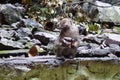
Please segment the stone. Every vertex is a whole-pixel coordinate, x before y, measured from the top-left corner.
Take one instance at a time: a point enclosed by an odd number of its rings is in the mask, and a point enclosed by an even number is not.
[[[33,37],[30,29],[28,28],[20,27],[22,28],[20,28],[17,30],[16,31],[19,37],[21,38],[25,37],[29,37],[32,38]]]
[[[24,12],[22,12],[13,5],[11,4],[2,4],[0,8],[0,11],[3,15],[5,19],[4,19],[6,23],[4,24],[11,24],[21,20],[22,18],[22,13]]]
[[[104,0],[105,2],[94,0],[86,0],[92,3],[94,4],[84,3],[82,7],[83,9],[92,20],[92,21],[99,22],[112,22],[116,24],[120,24],[120,23],[119,20],[120,22],[119,16],[120,18],[120,12],[119,14],[120,8],[119,6],[115,6],[108,3],[104,3],[107,2],[111,2],[111,1],[111,0],[110,1],[108,0],[106,1]],[[98,6],[93,6],[96,5]],[[112,1],[112,3],[113,1],[115,0]]]
[[[15,36],[16,34],[17,33],[13,30],[7,30],[1,29],[0,32],[0,37],[3,38],[11,39],[15,40],[14,34]]]
[[[41,32],[37,32],[37,34],[36,32],[34,36],[36,40],[37,38],[43,45],[47,45],[49,42],[54,43],[57,39],[58,35],[54,33]]]
[[[34,20],[30,19],[22,19],[27,27],[38,28],[38,29],[42,29],[44,27],[42,25]]]
[[[17,41],[15,41],[9,40],[5,38],[1,38],[0,43],[0,50],[4,50],[17,49],[23,49],[24,47],[25,46],[21,43]]]
[[[104,33],[104,35],[108,37],[105,41],[104,43],[107,45],[113,44],[117,44],[120,45],[120,35],[119,34],[109,33]]]

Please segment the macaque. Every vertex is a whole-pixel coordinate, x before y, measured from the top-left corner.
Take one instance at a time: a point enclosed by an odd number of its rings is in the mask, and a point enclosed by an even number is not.
[[[86,33],[85,29],[80,26],[81,27],[76,26],[73,20],[69,18],[65,18],[61,20],[59,24],[59,27],[61,30],[58,40],[57,49],[57,57],[73,58],[74,58],[77,53],[77,49],[80,45],[81,41],[81,35],[85,35],[84,34],[86,35]]]
[[[34,44],[30,49],[28,53],[28,57],[32,57],[37,56],[39,55],[38,51],[40,47],[41,44]]]
[[[68,18],[65,18],[61,20],[59,24],[59,27],[61,30],[59,37],[59,42],[61,42],[61,40],[65,37],[69,37],[74,39],[77,40],[77,45],[75,46],[79,46],[80,40],[79,42],[80,38],[79,29],[77,26],[76,27],[72,19]]]
[[[69,37],[65,37],[61,40],[61,44],[57,45],[57,57],[66,58],[70,58],[70,59],[74,58],[77,53],[77,46],[76,48],[75,44],[77,40],[74,39]]]

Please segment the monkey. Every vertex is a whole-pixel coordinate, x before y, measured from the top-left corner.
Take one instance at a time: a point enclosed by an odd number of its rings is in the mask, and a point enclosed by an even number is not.
[[[42,44],[37,43],[35,44],[30,48],[28,53],[28,57],[32,57],[37,56],[39,55],[38,51],[41,45]]]
[[[69,37],[74,39],[78,41],[76,41],[77,43],[76,47],[77,46],[81,45],[80,44],[80,39],[79,28],[76,26],[75,25],[73,20],[69,18],[64,18],[60,21],[59,26],[59,27],[61,30],[59,37],[58,38],[60,43],[61,41],[64,37]]]
[[[56,55],[57,53],[57,57],[72,58],[74,58],[77,53],[77,48],[80,46],[82,37],[81,38],[81,34],[85,34],[86,35],[84,31],[84,28],[79,28],[81,27],[76,26],[73,20],[69,18],[65,18],[61,19],[58,25],[58,28],[61,29],[60,33],[58,37],[57,50]]]
[[[62,43],[58,45],[57,46],[57,57],[60,57],[64,59],[65,58],[70,58],[70,59],[74,58],[77,53],[77,46],[76,48],[75,44],[77,40],[74,39],[69,37],[64,37],[61,41]]]

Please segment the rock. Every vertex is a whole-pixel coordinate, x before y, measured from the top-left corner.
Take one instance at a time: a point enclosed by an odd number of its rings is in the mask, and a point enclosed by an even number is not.
[[[24,27],[25,29],[26,26],[23,20],[20,21],[15,23],[12,23],[11,25],[12,27],[17,28]]]
[[[105,41],[104,43],[107,45],[114,44],[120,45],[120,35],[118,34],[108,33],[103,34],[108,37]]]
[[[117,44],[111,44],[109,45],[111,50],[118,51],[120,52],[120,46]]]
[[[3,25],[0,27],[5,28],[11,28],[11,26],[9,25]]]
[[[111,53],[113,53],[115,55],[120,57],[120,46],[117,44],[110,44],[109,47],[110,45]]]
[[[58,35],[56,33],[52,33],[42,32],[38,32],[36,33],[35,33],[34,37],[40,41],[43,45],[47,45],[49,42],[54,43],[57,39]]]
[[[35,39],[31,39],[28,37],[24,37],[23,39],[19,40],[21,42],[25,44],[25,48],[30,48],[34,45],[37,44],[41,44],[41,42],[39,40]]]
[[[100,47],[100,45],[93,43],[89,43],[89,48],[94,49],[99,49]]]
[[[117,4],[118,3],[119,5],[118,1],[119,3],[119,0],[99,0],[97,1],[102,1],[103,2],[112,4],[116,3]]]
[[[24,37],[18,40],[18,41],[22,43],[22,44],[26,44],[27,42],[31,42],[31,41],[30,37]]]
[[[4,20],[6,23],[4,24],[11,24],[16,22],[22,19],[22,14],[25,12],[21,12],[23,11],[19,9],[21,8],[18,8],[11,4],[4,4],[0,5],[0,12],[3,14]],[[22,9],[23,9],[23,8],[22,7]]]
[[[1,38],[5,38],[15,40],[17,38],[13,37],[17,34],[16,33],[14,30],[7,30],[1,29],[0,32],[0,36]]]
[[[95,0],[92,0],[88,2],[92,2],[93,4],[84,3],[82,7],[83,7],[83,9],[92,20],[92,21],[99,22],[112,22],[116,24],[120,24],[120,17],[119,19],[120,15],[120,12],[119,14],[120,8],[119,6],[115,6],[108,3],[106,3],[99,1]],[[96,5],[98,6],[93,6]]]
[[[17,49],[23,49],[24,47],[25,46],[21,43],[17,41],[7,40],[9,39],[2,38],[0,41],[0,50],[4,50]]]
[[[90,49],[89,45],[85,45],[81,46],[77,48],[77,52],[80,52],[82,50]]]
[[[84,49],[80,51],[79,51],[77,55],[78,58],[78,56],[81,57],[105,57],[109,55],[107,54],[111,53],[111,50],[110,49]]]
[[[85,41],[89,43],[95,43],[100,45],[103,41],[105,39],[100,37],[100,39],[98,36],[85,36],[87,37],[83,38],[83,41]]]
[[[25,13],[25,11],[26,11],[24,7],[21,6],[23,5],[15,4],[16,8],[20,13],[23,17]],[[17,5],[17,6],[16,7],[16,5]]]
[[[29,37],[32,38],[33,37],[30,29],[28,28],[20,27],[22,28],[20,28],[15,32],[17,32],[19,37],[21,38],[25,37]]]
[[[119,24],[120,23],[119,20],[120,22],[119,16],[120,18],[120,12],[119,14],[120,8],[119,6],[112,6],[111,4],[105,3],[98,1],[96,1],[95,4],[99,6],[103,6],[104,5],[106,7],[108,8],[97,7],[97,8],[99,12],[96,16],[97,17],[92,20],[96,21],[107,22],[113,22],[117,24]],[[104,13],[107,15],[102,14]],[[111,6],[109,7],[106,6]],[[108,14],[109,14],[109,15],[108,16]]]
[[[34,20],[30,19],[22,19],[27,27],[37,28],[40,29],[40,28],[43,29],[43,26],[39,23]]]
[[[40,41],[36,39],[32,39],[31,41],[35,44],[39,43],[40,44],[42,43]]]

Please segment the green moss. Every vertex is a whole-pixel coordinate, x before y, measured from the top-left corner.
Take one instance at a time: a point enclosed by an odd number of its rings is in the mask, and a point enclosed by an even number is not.
[[[90,24],[88,25],[89,27],[89,31],[98,31],[99,30],[99,26],[95,24]]]
[[[30,71],[26,72],[25,72],[21,70],[15,69],[14,67],[8,66],[1,66],[0,69],[0,79],[5,80],[120,80],[120,64],[118,63],[113,62],[115,61],[80,61],[76,63],[75,61],[65,62],[59,65],[60,66],[55,66],[48,64],[50,65],[46,64],[38,64],[32,67]]]
[[[19,53],[22,52],[20,53],[24,52],[28,52],[28,49],[19,49],[17,50],[0,50],[0,54],[4,54],[15,53]]]

